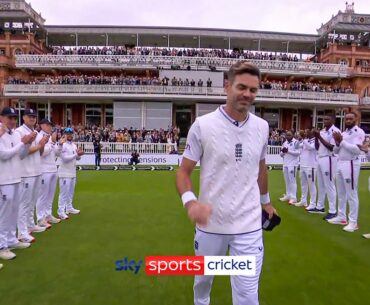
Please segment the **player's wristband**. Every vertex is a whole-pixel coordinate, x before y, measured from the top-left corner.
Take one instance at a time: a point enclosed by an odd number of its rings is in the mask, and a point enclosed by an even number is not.
[[[271,202],[270,199],[269,193],[265,193],[267,194],[261,194],[260,197],[260,203],[263,204],[269,204]]]
[[[184,207],[186,204],[187,203],[191,201],[196,200],[197,200],[197,198],[193,192],[189,191],[188,191],[184,193],[183,193],[181,197],[181,199],[183,203]]]

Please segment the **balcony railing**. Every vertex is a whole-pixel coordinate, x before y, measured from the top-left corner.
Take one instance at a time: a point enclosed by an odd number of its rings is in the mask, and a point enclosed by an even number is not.
[[[188,99],[194,99],[194,95],[199,99],[219,100],[227,97],[223,87],[196,87],[174,86],[141,86],[137,85],[133,86],[121,85],[64,85],[42,84],[33,85],[17,84],[18,85],[10,84],[4,86],[4,97],[33,97],[37,98],[46,97],[89,97],[112,98],[118,98],[122,97],[129,98],[144,98],[148,99],[153,98],[171,99],[175,98]],[[327,103],[331,102],[335,103],[356,105],[360,102],[357,94],[334,93],[302,91],[276,90],[259,89],[257,97],[257,101],[289,101],[293,102],[302,101],[316,103]]]
[[[103,154],[131,154],[135,150],[140,154],[168,154],[173,151],[177,151],[177,147],[176,143],[172,144],[162,143],[119,143],[105,142],[101,142],[102,147],[101,152]],[[83,150],[86,154],[94,154],[94,147],[92,142],[77,142],[76,145]]]
[[[210,67],[215,67],[219,71],[227,71],[231,65],[242,59],[207,57],[163,56],[141,55],[18,55],[16,58],[16,66],[20,68],[114,68],[112,69],[123,68],[151,69],[162,68],[171,69],[174,65],[184,69],[190,66],[192,70],[209,70]],[[251,62],[258,66],[263,73],[280,74],[305,75],[336,76],[347,77],[348,66],[337,64],[331,64],[303,62],[267,60],[247,59]]]
[[[177,151],[177,147],[176,143],[171,144],[163,143],[121,143],[105,142],[101,142],[102,147],[101,152],[103,154],[131,154],[135,150],[140,154],[167,154],[173,151],[173,150]],[[75,144],[80,148],[87,154],[94,154],[94,147],[92,142],[76,142]],[[280,155],[281,146],[276,146],[268,145],[267,150],[267,154],[272,155]]]

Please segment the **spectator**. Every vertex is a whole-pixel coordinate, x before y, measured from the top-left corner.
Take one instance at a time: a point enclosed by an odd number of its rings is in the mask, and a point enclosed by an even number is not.
[[[131,165],[135,164],[136,166],[139,162],[140,163],[139,157],[139,153],[135,150],[136,151],[132,152],[130,160],[128,164]]]
[[[98,137],[96,137],[93,143],[94,149],[95,161],[95,165],[96,167],[100,167],[101,157],[101,150],[102,146],[100,142],[100,138]]]

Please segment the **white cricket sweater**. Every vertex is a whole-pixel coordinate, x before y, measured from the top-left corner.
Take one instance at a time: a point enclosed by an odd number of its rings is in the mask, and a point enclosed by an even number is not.
[[[260,192],[257,181],[258,177],[260,160],[265,159],[269,132],[268,122],[250,113],[247,121],[236,123],[224,112],[222,105],[216,111],[197,118],[189,132],[184,157],[194,161],[200,161],[201,166],[200,179],[200,188],[199,201],[212,205],[212,211],[207,227],[197,226],[200,230],[211,233],[228,234],[250,233],[261,229],[261,215]]]
[[[27,177],[33,177],[41,175],[41,164],[40,151],[37,151],[34,153],[26,155],[23,159],[19,158],[21,172],[21,176],[22,178]],[[24,124],[23,124],[15,130],[15,134],[18,138],[18,142],[20,142],[22,137],[29,134],[33,132],[33,130],[29,128]],[[38,145],[38,142],[36,138],[32,143],[30,147],[30,149],[31,149],[37,145]]]
[[[58,169],[58,176],[62,178],[72,178],[76,177],[76,160],[80,159],[80,158],[77,154],[77,147],[73,142],[69,141],[66,141],[62,146],[60,154],[60,165]]]

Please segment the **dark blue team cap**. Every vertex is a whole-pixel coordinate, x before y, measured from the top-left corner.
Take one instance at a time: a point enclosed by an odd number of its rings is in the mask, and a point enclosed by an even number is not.
[[[32,116],[36,117],[37,115],[36,111],[30,108],[28,108],[24,110],[24,115]]]
[[[1,112],[1,116],[15,117],[19,116],[18,115],[15,109],[11,107],[4,107]]]

